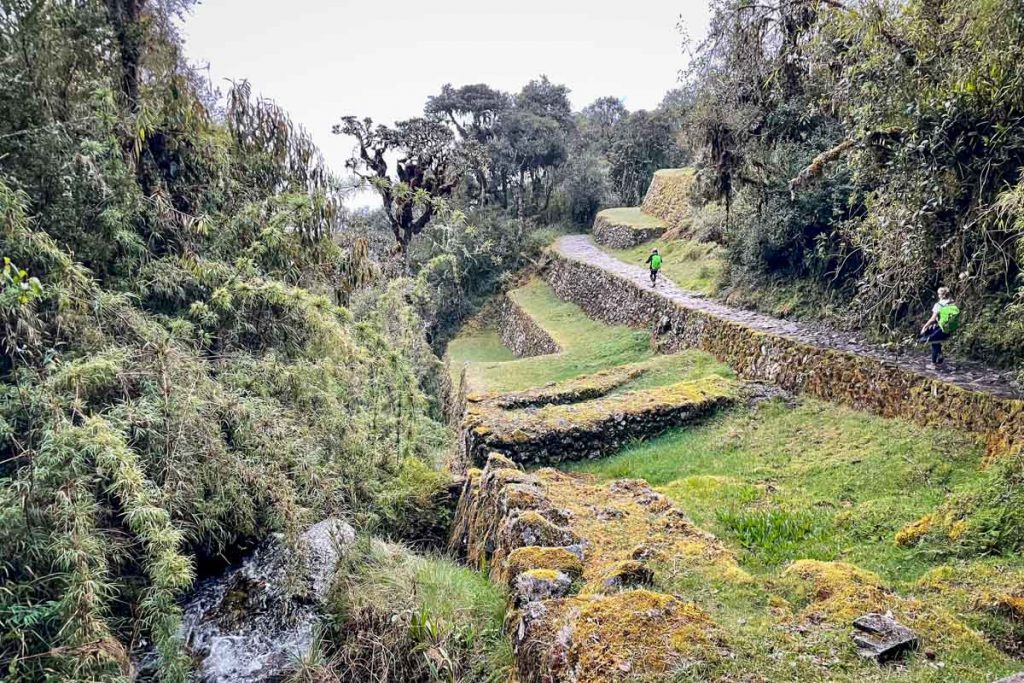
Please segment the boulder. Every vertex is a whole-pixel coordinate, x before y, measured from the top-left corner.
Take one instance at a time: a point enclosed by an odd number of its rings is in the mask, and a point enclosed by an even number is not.
[[[273,539],[260,547],[239,566],[203,583],[185,603],[183,619],[184,640],[197,662],[195,681],[250,683],[280,679],[310,648],[319,611],[329,591],[339,560],[354,540],[355,534],[351,526],[337,519],[328,519],[314,525],[301,536],[296,548],[291,548],[279,539]]]
[[[916,650],[919,644],[918,637],[913,631],[899,623],[889,614],[870,613],[853,620],[854,630],[851,635],[861,655],[876,660],[879,664],[891,661],[912,650]]]

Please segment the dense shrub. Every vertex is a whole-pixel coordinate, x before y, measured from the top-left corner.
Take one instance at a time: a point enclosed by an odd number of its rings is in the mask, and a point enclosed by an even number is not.
[[[200,572],[216,567],[275,530],[293,539],[306,523],[346,511],[363,520],[379,497],[390,501],[393,525],[421,491],[439,485],[431,477],[407,478],[419,462],[434,464],[447,436],[422,388],[437,384],[438,364],[422,339],[423,324],[410,304],[385,291],[363,303],[359,320],[343,305],[374,276],[367,245],[345,234],[335,181],[306,134],[276,106],[253,96],[245,84],[231,88],[220,119],[181,64],[167,4],[152,5],[138,18],[114,11],[120,3],[76,3],[14,4],[0,16],[0,54],[22,56],[0,61],[0,251],[5,260],[0,287],[0,660],[4,680],[96,680],[128,677],[130,653],[150,641],[158,647],[164,680],[184,681],[189,664],[178,643],[178,598]]]
[[[736,272],[745,271],[741,278],[783,277],[796,282],[809,280],[844,294],[867,326],[911,331],[930,306],[938,285],[951,286],[966,315],[963,348],[994,363],[1019,364],[1024,331],[1017,322],[1023,237],[1020,169],[1024,166],[1024,140],[1018,124],[1024,105],[1021,70],[1014,67],[1024,50],[1024,19],[1016,2],[980,0],[957,4],[917,1],[902,3],[748,2],[721,0],[714,3],[709,35],[693,60],[687,83],[698,98],[686,116],[686,139],[696,153],[704,199],[720,200],[730,214],[724,239]],[[1003,314],[1015,321],[1009,325],[989,325]]]

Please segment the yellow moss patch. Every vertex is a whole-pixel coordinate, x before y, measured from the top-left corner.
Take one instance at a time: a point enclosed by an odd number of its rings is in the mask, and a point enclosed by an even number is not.
[[[914,545],[930,532],[934,523],[934,516],[929,514],[908,525],[895,534],[895,542],[899,545],[905,547]]]
[[[784,573],[780,583],[789,588],[795,601],[806,605],[797,616],[814,624],[824,620],[823,627],[846,630],[855,618],[870,612],[891,612],[897,620],[918,633],[927,645],[941,649],[972,648],[988,650],[996,656],[996,651],[980,637],[978,633],[967,627],[943,608],[931,605],[916,599],[897,595],[884,586],[878,575],[847,563],[801,560],[793,563]]]
[[[940,593],[965,611],[981,611],[1007,614],[1015,618],[1024,618],[1024,570],[1009,567],[996,560],[987,559],[940,566],[926,573],[917,583],[918,588],[931,592]]]
[[[505,578],[510,584],[519,575],[527,571],[535,569],[545,569],[559,571],[575,579],[583,574],[583,566],[581,561],[576,555],[561,547],[527,546],[513,550],[505,560],[504,569]]]
[[[798,599],[809,602],[803,614],[820,613],[833,620],[848,622],[866,612],[884,612],[892,606],[892,594],[885,589],[880,578],[875,574],[844,562],[826,562],[814,560],[798,560],[785,570],[782,578],[788,581]]]
[[[672,596],[639,589],[599,598],[579,599],[569,612],[572,635],[575,680],[581,683],[634,679],[646,675],[668,673],[688,660],[711,661],[717,658],[719,640],[715,625],[707,614],[694,604],[684,602]]]
[[[1024,596],[1016,595],[1005,595],[1000,597],[999,602],[1017,617],[1024,617]]]
[[[589,542],[586,554],[583,575],[585,582],[583,592],[599,592],[605,588],[604,582],[623,562],[633,560],[671,562],[681,564],[715,579],[744,583],[750,580],[749,575],[739,567],[734,554],[713,536],[696,527],[679,511],[672,508],[666,498],[649,487],[645,482],[629,480],[605,483],[590,475],[570,474],[544,467],[534,473],[552,506],[567,511],[571,530]],[[639,539],[643,542],[641,547],[636,546]]]
[[[559,577],[560,571],[553,569],[546,569],[536,568],[527,570],[522,574],[528,577],[542,581],[554,581]]]

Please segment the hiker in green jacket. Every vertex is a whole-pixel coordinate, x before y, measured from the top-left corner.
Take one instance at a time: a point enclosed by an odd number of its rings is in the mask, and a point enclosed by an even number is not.
[[[655,287],[658,274],[662,264],[662,258],[659,253],[657,248],[652,249],[651,253],[645,262],[645,264],[649,264],[650,268],[650,276],[652,287]]]
[[[942,365],[944,358],[942,352],[942,342],[948,339],[951,335],[958,328],[960,311],[952,299],[950,290],[946,287],[939,287],[938,292],[938,300],[932,309],[932,314],[921,330],[921,342],[931,343],[931,367],[936,368]]]

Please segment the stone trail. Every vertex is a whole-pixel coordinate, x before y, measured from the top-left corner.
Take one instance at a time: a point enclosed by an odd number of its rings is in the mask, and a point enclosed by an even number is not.
[[[915,373],[969,390],[1009,398],[1021,398],[1024,394],[1007,374],[973,363],[958,361],[947,361],[948,367],[940,371],[928,368],[927,348],[923,346],[916,352],[894,352],[870,343],[848,332],[843,332],[817,324],[784,320],[710,300],[698,293],[682,289],[666,278],[661,277],[655,290],[661,296],[689,309],[698,310],[763,332],[792,338],[818,347],[849,352],[881,361]],[[560,239],[554,246],[556,252],[602,269],[642,287],[650,288],[648,270],[641,266],[625,263],[599,248],[588,235],[570,235]]]

